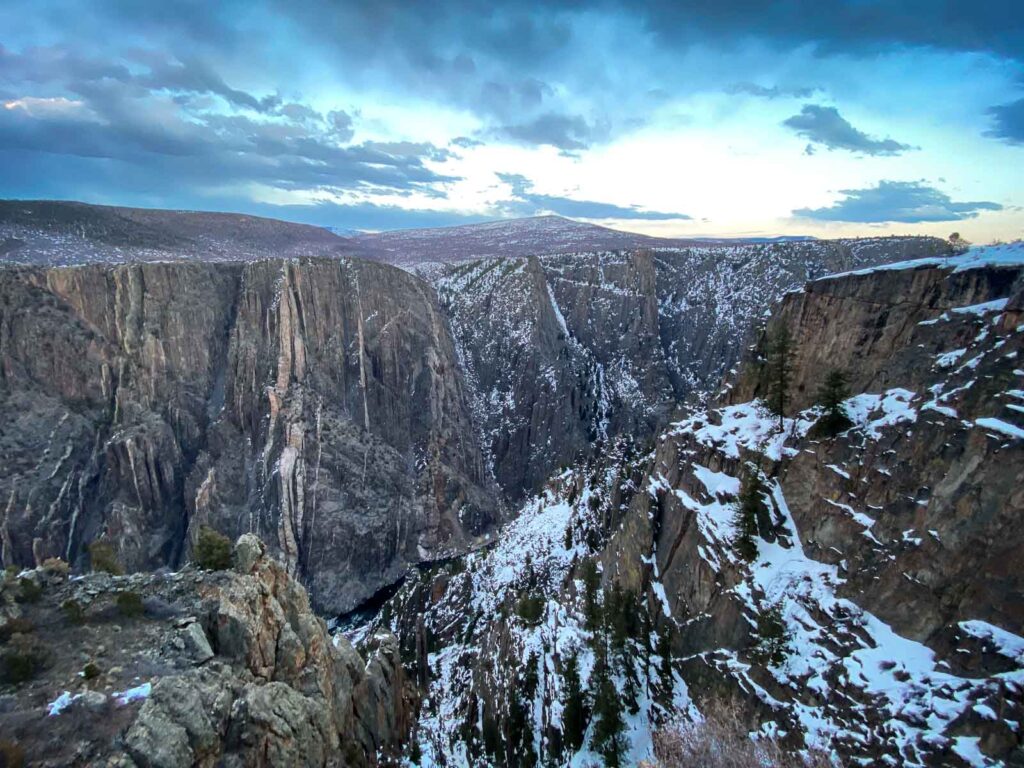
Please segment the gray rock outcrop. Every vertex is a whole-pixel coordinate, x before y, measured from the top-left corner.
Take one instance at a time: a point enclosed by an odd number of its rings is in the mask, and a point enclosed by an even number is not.
[[[13,735],[33,760],[63,765],[115,765],[145,768],[187,768],[191,766],[375,766],[398,755],[410,727],[414,692],[407,684],[393,636],[380,632],[371,643],[367,664],[345,638],[329,636],[325,623],[313,613],[306,592],[254,535],[247,534],[237,543],[235,571],[122,576],[88,576],[76,581],[45,579],[41,594],[28,604],[16,623],[0,618],[0,630],[23,634],[48,655],[32,677],[14,690],[15,705],[0,712],[0,732]],[[139,594],[148,607],[139,615],[124,613],[120,595]],[[94,659],[89,676],[75,675],[81,658]],[[3,591],[18,590],[18,582],[8,577]],[[66,607],[70,601],[80,608],[73,616]],[[37,726],[49,710],[46,729]],[[64,704],[54,710],[63,690]]]
[[[343,611],[399,577],[411,563],[468,547],[498,520],[498,507],[472,427],[465,387],[446,324],[430,287],[396,268],[369,262],[312,259],[297,261],[268,260],[249,263],[164,263],[66,268],[11,268],[0,271],[0,441],[7,468],[0,478],[0,540],[4,564],[31,565],[53,555],[82,565],[88,543],[102,537],[114,543],[122,563],[132,571],[182,563],[201,525],[209,524],[230,536],[255,531],[307,586],[321,611]]]

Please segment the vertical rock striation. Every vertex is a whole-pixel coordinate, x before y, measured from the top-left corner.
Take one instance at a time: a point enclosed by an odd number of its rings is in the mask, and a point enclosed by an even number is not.
[[[305,259],[223,263],[159,263],[67,268],[14,268],[0,271],[0,441],[8,469],[0,480],[3,503],[0,530],[4,563],[28,564],[54,554],[81,561],[87,543],[102,536],[113,540],[126,567],[133,570],[179,563],[202,523],[229,533],[257,532],[309,588],[318,609],[343,611],[402,574],[409,563],[463,549],[497,521],[497,506],[476,441],[453,343],[430,287],[398,269],[362,261]]]

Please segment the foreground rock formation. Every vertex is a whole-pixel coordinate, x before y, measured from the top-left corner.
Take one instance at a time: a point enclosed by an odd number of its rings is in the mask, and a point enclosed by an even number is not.
[[[345,638],[330,638],[323,622],[312,613],[305,590],[271,557],[257,537],[247,534],[235,546],[232,571],[203,572],[189,569],[176,573],[117,576],[94,574],[68,581],[65,564],[52,561],[44,567],[6,578],[0,590],[0,629],[4,684],[9,684],[18,659],[31,659],[23,680],[0,697],[0,732],[7,757],[19,749],[27,765],[136,766],[140,768],[187,768],[191,766],[377,766],[400,752],[413,709],[395,638],[383,632],[372,639],[366,664]]]

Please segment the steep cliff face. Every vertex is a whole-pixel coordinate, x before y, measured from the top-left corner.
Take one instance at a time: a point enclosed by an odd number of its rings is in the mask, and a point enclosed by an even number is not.
[[[371,640],[366,663],[344,638],[330,638],[323,621],[313,614],[306,593],[253,535],[245,535],[235,547],[232,570],[115,576],[95,573],[73,581],[53,562],[0,583],[0,631],[5,685],[10,682],[11,659],[32,659],[0,714],[4,748],[10,751],[12,738],[33,765],[100,765],[146,768],[291,765],[367,767],[390,763],[400,752],[409,727],[413,693],[401,669],[396,638],[381,632]]]
[[[1019,753],[1020,734],[1012,723],[1021,712],[1022,582],[1012,565],[1023,555],[1020,528],[1024,459],[1018,402],[1021,336],[1008,308],[1021,283],[1021,267],[982,267],[956,261],[857,274],[811,283],[803,293],[787,295],[768,327],[786,325],[794,336],[793,407],[781,431],[757,398],[768,386],[763,336],[725,401],[673,425],[660,441],[638,502],[604,554],[607,577],[663,595],[678,626],[676,650],[686,658],[682,671],[696,699],[738,695],[752,703],[758,722],[779,722],[850,757],[912,764],[984,764]],[[830,369],[848,370],[853,396],[844,403],[854,427],[833,438],[814,437],[813,394]],[[752,561],[738,554],[735,503],[743,479],[756,472],[763,484]],[[763,629],[777,615],[789,649],[784,659],[765,660]]]
[[[455,765],[516,764],[531,754],[561,765],[600,758],[596,694],[609,676],[623,708],[622,754],[628,764],[649,756],[651,731],[673,714],[688,716],[721,700],[738,702],[753,731],[776,735],[787,747],[817,746],[850,763],[917,765],[992,765],[1021,759],[1024,676],[1024,583],[1020,575],[1024,426],[1020,370],[1022,253],[1006,251],[909,265],[816,281],[785,297],[771,316],[768,333],[785,323],[794,337],[792,404],[781,429],[759,399],[767,388],[766,332],[756,340],[733,384],[707,407],[692,406],[660,435],[648,456],[621,445],[552,478],[545,492],[527,502],[493,548],[409,582],[372,625],[391,627],[403,637],[408,660],[425,672],[431,695],[419,723],[421,747]],[[851,389],[843,403],[852,425],[834,437],[820,436],[814,393],[830,369],[847,370]],[[740,491],[753,475],[759,479],[752,515],[751,552],[737,545]],[[583,730],[573,741],[564,708],[574,668],[585,692]],[[596,589],[584,561],[598,563]],[[496,732],[513,751],[495,752]]]
[[[466,547],[496,521],[496,504],[476,442],[452,341],[429,286],[400,270],[365,261],[312,260],[215,264],[172,263],[44,269],[8,269],[0,273],[3,447],[9,469],[0,480],[5,505],[0,530],[5,563],[30,564],[52,554],[81,562],[88,541],[110,538],[128,569],[150,569],[180,561],[199,525],[209,523],[227,533],[258,532],[309,587],[319,609],[344,610],[401,574],[409,563]]]
[[[673,401],[658,340],[658,321],[653,264],[648,254],[567,257],[564,261],[517,259],[477,261],[455,269],[438,282],[440,300],[452,318],[453,334],[473,389],[474,411],[495,477],[513,500],[540,488],[554,470],[588,456],[611,436],[624,432],[645,440],[666,417]]]
[[[946,243],[933,238],[883,238],[862,240],[732,245],[629,251],[577,253],[526,258],[480,260],[436,269],[432,275],[473,388],[473,412],[480,427],[482,444],[498,482],[512,500],[538,491],[555,470],[594,454],[595,446],[619,434],[641,442],[651,439],[667,422],[676,403],[709,394],[737,360],[750,329],[770,304],[813,277],[909,257],[925,257],[946,253]]]

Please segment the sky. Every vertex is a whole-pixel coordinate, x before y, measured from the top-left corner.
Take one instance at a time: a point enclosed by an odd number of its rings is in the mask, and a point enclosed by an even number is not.
[[[1019,0],[783,0],[533,1],[348,2],[344,0],[163,0],[5,0],[0,5],[0,198],[72,199],[104,204],[244,212],[346,229],[375,230],[448,225],[550,213],[661,236],[959,234],[976,242],[1024,238],[1024,3]]]

